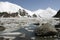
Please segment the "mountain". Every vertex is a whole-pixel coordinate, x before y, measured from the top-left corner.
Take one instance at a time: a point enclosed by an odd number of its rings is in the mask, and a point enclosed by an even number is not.
[[[0,2],[0,12],[4,12],[4,15],[2,13],[0,13],[0,16],[2,16],[3,15],[4,17],[6,17],[6,15],[8,15],[14,17],[17,16],[18,14],[16,12],[21,13],[21,15],[18,15],[20,16],[23,15],[24,16],[25,15],[25,16],[31,16],[36,14],[37,17],[43,17],[46,18],[46,17],[51,17],[55,15],[57,11],[52,9],[52,8],[48,8],[44,10],[43,9],[40,9],[35,11],[31,11],[24,8],[16,4],[10,3],[10,2]],[[7,13],[10,13],[10,14],[7,14]],[[21,9],[19,10],[19,9]],[[24,14],[24,13],[26,13]],[[7,12],[7,13],[6,13]],[[13,13],[13,14],[12,13]],[[26,14],[26,15],[25,14]]]
[[[19,13],[19,8],[22,13],[24,11],[29,14],[27,14],[31,16],[32,15],[32,12],[26,9],[22,8],[22,7],[16,4],[14,4],[9,2],[0,2],[0,12],[3,12],[6,13],[5,15],[8,15],[7,13],[10,13],[9,15],[11,15],[11,13],[14,13],[14,16],[17,11]],[[2,14],[0,13],[2,17]],[[7,13],[6,13],[7,12]]]
[[[41,9],[34,11],[35,14],[41,17],[45,18],[54,17],[52,16],[56,15],[57,11],[52,9],[53,8],[48,7],[48,8],[44,10],[42,9]]]

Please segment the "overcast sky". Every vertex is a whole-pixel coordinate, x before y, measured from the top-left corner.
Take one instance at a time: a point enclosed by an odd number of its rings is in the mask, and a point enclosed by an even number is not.
[[[49,7],[54,8],[52,9],[59,10],[60,8],[60,0],[0,0],[1,1],[7,1],[21,6],[29,10],[34,10],[32,11],[40,9],[45,9]]]

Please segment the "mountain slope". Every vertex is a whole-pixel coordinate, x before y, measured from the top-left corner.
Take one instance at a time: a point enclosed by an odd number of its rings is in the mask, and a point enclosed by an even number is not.
[[[22,7],[12,3],[8,2],[0,2],[0,12],[4,12],[2,11],[7,12],[16,12],[20,9],[24,9]]]
[[[0,2],[0,12],[4,12],[13,13],[18,12],[19,13],[18,9],[19,10],[20,8],[22,13],[24,9],[26,12],[27,13],[29,13],[27,14],[31,16],[32,14],[32,12],[28,10],[23,8],[20,6],[19,5],[8,2]]]

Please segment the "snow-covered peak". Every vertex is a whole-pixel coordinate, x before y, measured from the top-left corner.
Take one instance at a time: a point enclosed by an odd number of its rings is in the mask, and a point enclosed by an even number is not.
[[[10,13],[15,12],[16,12],[20,9],[24,9],[22,7],[12,3],[8,2],[0,2],[0,12],[12,12]]]
[[[55,15],[56,15],[57,11],[49,7],[48,8],[44,10],[40,9],[36,11],[34,11],[35,14],[41,17],[45,18],[49,18]]]
[[[49,7],[45,10],[50,11],[51,11],[56,13],[57,11]]]
[[[45,10],[53,10],[53,9],[49,7]]]
[[[51,14],[51,17],[55,15],[56,15],[57,11],[49,7],[45,10],[49,13],[50,16]]]

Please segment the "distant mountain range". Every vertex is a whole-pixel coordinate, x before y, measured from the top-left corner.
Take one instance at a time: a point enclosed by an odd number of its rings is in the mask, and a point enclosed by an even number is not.
[[[57,11],[49,7],[47,9],[43,10],[43,9],[39,9],[35,11],[31,11],[24,8],[18,5],[9,2],[0,2],[0,12],[7,12],[6,14],[9,13],[10,14],[10,17],[12,15],[11,13],[15,13],[18,12],[18,14],[20,14],[22,12],[22,13],[26,13],[26,15],[25,16],[29,15],[28,16],[32,16],[33,17],[33,14],[35,14],[34,16],[37,16],[37,17],[44,17],[44,18],[48,18],[53,16],[56,15]],[[20,16],[23,14],[19,15]],[[17,16],[16,14],[15,16]],[[19,9],[21,9],[19,10]],[[1,14],[0,14],[1,15]],[[13,15],[14,15],[14,14]],[[23,15],[24,16],[24,15]]]
[[[48,8],[44,10],[42,9],[40,9],[36,11],[34,11],[35,14],[42,17],[51,17],[55,15],[56,15],[57,11],[49,7]]]

